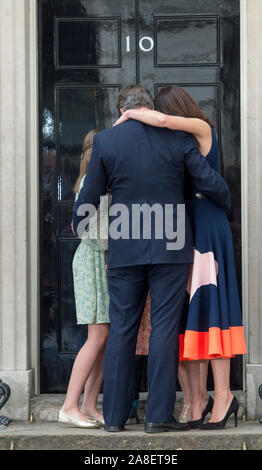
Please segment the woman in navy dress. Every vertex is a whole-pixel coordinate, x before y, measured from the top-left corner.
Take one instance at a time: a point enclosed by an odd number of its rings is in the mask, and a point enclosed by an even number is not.
[[[230,390],[230,358],[240,354],[245,354],[246,350],[235,267],[232,234],[225,211],[208,198],[196,192],[192,185],[189,189],[190,196],[187,205],[191,217],[194,240],[194,262],[192,266],[187,289],[184,320],[180,336],[180,355],[179,378],[184,395],[184,421],[188,421],[192,428],[212,429],[223,428],[230,414],[235,413],[235,423],[237,423],[238,402]],[[169,86],[161,90],[155,98],[155,111],[145,109],[127,110],[117,122],[121,123],[130,118],[152,125],[192,133],[196,140],[201,153],[215,170],[220,171],[219,152],[213,124],[186,91],[177,86]],[[208,362],[210,359],[214,380],[214,400],[207,395],[206,383]],[[202,424],[208,412],[212,412],[209,423]]]

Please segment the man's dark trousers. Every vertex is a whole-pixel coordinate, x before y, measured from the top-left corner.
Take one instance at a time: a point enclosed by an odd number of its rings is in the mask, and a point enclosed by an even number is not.
[[[190,264],[156,264],[115,268],[108,269],[108,275],[110,302],[110,330],[106,350],[104,365],[104,392],[103,411],[106,424],[113,426],[122,426],[127,420],[135,392],[135,352],[138,331],[149,289],[151,300],[151,325],[152,329],[150,337],[148,361],[148,393],[146,417],[146,422],[162,422],[172,420],[176,394],[179,348],[179,331],[182,312],[184,304]]]

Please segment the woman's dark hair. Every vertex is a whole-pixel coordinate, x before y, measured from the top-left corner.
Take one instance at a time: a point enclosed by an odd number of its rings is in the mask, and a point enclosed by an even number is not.
[[[198,105],[188,93],[182,88],[176,85],[171,85],[160,90],[156,96],[154,101],[155,109],[167,115],[171,115],[184,117],[191,118],[197,118],[201,119],[205,121],[214,128],[214,124],[208,116],[202,111]]]

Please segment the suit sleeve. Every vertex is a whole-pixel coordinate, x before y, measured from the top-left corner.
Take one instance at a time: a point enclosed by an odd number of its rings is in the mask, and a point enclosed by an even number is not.
[[[231,197],[228,185],[222,176],[208,164],[208,161],[200,153],[192,135],[188,134],[185,134],[183,139],[185,155],[185,164],[194,185],[198,191],[208,196],[216,203],[224,209],[231,209]]]
[[[107,177],[102,158],[101,150],[97,141],[97,135],[94,138],[92,154],[83,186],[75,203],[73,207],[73,225],[74,233],[77,234],[77,228],[79,224],[84,218],[88,216],[88,212],[83,215],[80,207],[84,204],[90,204],[96,208],[97,208],[100,202],[100,196],[106,195],[107,185]]]

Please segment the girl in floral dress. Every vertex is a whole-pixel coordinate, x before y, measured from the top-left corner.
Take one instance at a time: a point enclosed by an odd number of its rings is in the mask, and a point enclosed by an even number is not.
[[[109,299],[107,283],[106,264],[108,241],[94,237],[96,219],[92,218],[90,222],[85,236],[81,241],[75,253],[73,261],[73,275],[77,322],[77,324],[88,324],[88,338],[77,355],[73,367],[65,401],[59,413],[58,421],[65,422],[81,427],[96,427],[100,424],[104,424],[103,416],[97,408],[97,400],[103,379],[102,371],[105,348],[109,330]],[[88,133],[84,140],[80,166],[80,173],[74,189],[77,198],[82,187],[91,157],[94,136],[99,130],[93,130]],[[84,392],[81,409],[79,407],[80,397],[84,388]],[[98,208],[98,222],[100,220]]]

